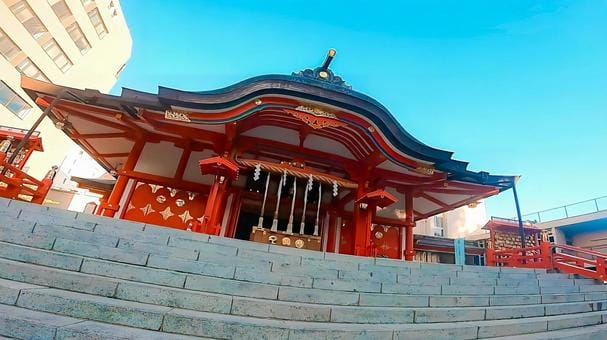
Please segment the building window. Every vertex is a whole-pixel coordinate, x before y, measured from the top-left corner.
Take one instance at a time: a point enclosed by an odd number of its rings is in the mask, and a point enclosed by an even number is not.
[[[102,39],[108,32],[108,31],[105,25],[98,9],[99,8],[94,8],[88,12],[88,15],[92,24],[94,27],[100,39]]]
[[[22,51],[8,36],[7,36],[5,32],[0,29],[0,53],[7,61],[12,62],[18,62],[11,60]],[[29,58],[25,58],[17,64],[16,64],[15,68],[21,73],[29,77],[48,82],[48,79],[34,63]]]
[[[434,236],[443,237],[444,237],[444,220],[443,215],[437,215],[435,216],[434,217],[434,224],[432,230]]]
[[[42,46],[45,51],[48,55],[62,72],[64,73],[73,65],[59,45],[57,43],[55,39],[51,39]]]
[[[44,25],[40,20],[35,14],[32,9],[29,5],[25,0],[22,0],[9,7],[10,9],[18,20],[21,22],[26,29],[36,40],[40,40],[48,31]]]
[[[0,29],[0,53],[6,60],[10,62],[13,57],[14,57],[21,51],[19,47],[8,37],[4,31]]]
[[[6,107],[10,111],[20,118],[23,119],[28,115],[32,108],[31,106],[9,87],[2,81],[0,81],[0,104]]]
[[[58,18],[61,22],[75,44],[82,54],[85,54],[91,47],[89,42],[84,35],[81,29],[67,5],[65,0],[49,0],[49,3]]]
[[[60,21],[66,20],[71,18],[73,16],[65,1],[66,0],[49,0],[49,4],[50,4],[54,12]]]
[[[38,42],[47,54],[64,74],[72,65],[72,63],[64,52],[54,39],[50,35],[47,29],[38,18],[25,0],[20,0],[10,7],[10,9],[18,20],[21,22],[26,29]]]
[[[20,63],[16,66],[16,69],[20,71],[23,74],[31,78],[33,78],[44,81],[49,82],[48,78],[44,75],[38,67],[28,58],[26,58]]]
[[[78,24],[75,22],[70,25],[71,26],[65,27],[68,33],[82,54],[84,54],[92,47],[84,35]]]

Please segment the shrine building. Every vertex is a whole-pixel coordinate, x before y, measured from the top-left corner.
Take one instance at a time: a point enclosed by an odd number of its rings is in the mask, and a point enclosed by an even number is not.
[[[428,146],[410,135],[386,108],[373,98],[355,91],[329,68],[336,51],[331,50],[321,66],[288,75],[265,75],[251,78],[221,89],[197,92],[160,87],[157,93],[147,93],[124,88],[119,96],[103,94],[96,90],[68,88],[26,77],[22,77],[22,87],[41,109],[46,110],[55,125],[80,146],[116,178],[114,183],[83,178],[81,185],[103,195],[95,214],[221,236],[343,254],[413,259],[415,254],[413,240],[415,222],[480,200],[512,187],[516,177],[469,171],[466,163],[452,158],[453,153]]]

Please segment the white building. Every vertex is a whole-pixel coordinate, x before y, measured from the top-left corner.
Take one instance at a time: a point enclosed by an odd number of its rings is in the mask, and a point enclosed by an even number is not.
[[[486,211],[484,201],[480,201],[475,204],[461,207],[417,222],[416,224],[415,233],[424,235],[451,238],[470,238],[474,239],[474,236],[486,233],[481,228],[487,221]]]
[[[118,0],[0,0],[0,125],[29,129],[41,112],[20,87],[21,74],[41,80],[72,87],[96,89],[102,92],[108,92],[115,83],[131,54],[132,40]],[[62,165],[61,172],[65,175],[72,173],[74,166],[83,171],[83,165],[93,166],[84,173],[97,173],[100,168],[68,138],[47,119],[38,129],[45,148],[44,153],[34,152],[27,163],[26,170],[32,177],[41,178],[54,165]],[[67,208],[73,195],[73,184],[60,178],[49,195],[49,202]],[[74,163],[74,158],[83,158]]]

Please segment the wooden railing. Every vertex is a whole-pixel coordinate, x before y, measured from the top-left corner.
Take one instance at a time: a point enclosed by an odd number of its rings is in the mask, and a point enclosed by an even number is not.
[[[595,279],[602,281],[607,281],[607,274],[606,270],[607,254],[602,253],[587,249],[567,245],[553,244],[547,242],[543,242],[538,246],[523,248],[516,248],[500,250],[486,249],[487,266],[499,266],[525,268],[542,268],[552,270],[556,269],[561,272],[571,274],[577,274],[584,277]]]

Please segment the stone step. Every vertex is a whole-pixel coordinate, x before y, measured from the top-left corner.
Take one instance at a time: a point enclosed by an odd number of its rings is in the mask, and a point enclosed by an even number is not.
[[[228,338],[307,338],[378,338],[382,339],[449,338],[462,339],[529,335],[582,329],[607,322],[607,286],[571,275],[548,273],[544,270],[434,264],[316,252],[217,237],[139,223],[71,212],[14,201],[0,201],[0,304],[16,304],[16,317],[27,313],[68,318],[77,323],[44,327],[59,338],[114,338],[124,335],[134,338],[177,337],[176,332],[182,335]],[[36,323],[20,316],[13,324],[31,328]],[[12,336],[9,332],[0,327],[0,335]]]
[[[234,295],[242,295],[259,298],[277,298],[279,286],[268,285],[192,275],[170,271],[85,258],[80,267],[67,269],[78,270],[84,273],[114,278],[158,284],[173,287],[183,287],[187,276],[186,288],[216,293]],[[312,302],[319,301],[323,303],[324,299],[328,299],[328,303],[339,304],[344,303],[349,305],[361,299],[369,305],[383,303],[387,306],[392,303],[396,306],[402,306],[402,301],[411,301],[415,298],[390,294],[386,299],[379,298],[374,294],[339,292],[332,292],[321,289],[315,289],[302,290],[294,289],[290,290],[282,286],[282,296],[290,301],[305,302]],[[396,294],[400,292],[427,295],[441,295],[441,287],[400,285],[398,289],[389,292]],[[437,296],[431,301],[446,306],[452,305],[456,306],[461,305],[466,306],[472,299],[467,300],[460,296],[453,296],[452,299],[446,298],[439,300]],[[54,272],[49,268],[40,268],[41,272],[49,273],[49,277],[56,280],[70,275]],[[87,281],[85,287],[89,287],[93,278],[84,274],[71,275]],[[109,279],[103,291],[105,295],[115,287],[116,283]],[[541,302],[539,295],[525,301],[519,302],[516,296],[517,304],[524,303],[528,304]],[[59,288],[75,289],[69,285],[69,280],[65,282],[52,281]],[[577,299],[568,299],[556,300],[551,302],[563,302],[584,301],[583,295],[578,294]],[[31,254],[27,257],[15,259],[19,261],[37,263],[40,261],[29,261]],[[502,304],[496,297],[492,297],[491,304]],[[38,270],[30,269],[29,271],[34,278]],[[18,271],[23,275],[28,272],[22,269]],[[488,296],[481,296],[480,299],[489,300]],[[35,252],[40,250],[32,248],[26,248]],[[42,282],[30,278],[35,283]],[[597,301],[603,297],[596,296]],[[508,298],[500,301],[510,301]],[[418,301],[414,306],[420,306]],[[413,287],[417,291],[410,291]],[[452,290],[449,294],[456,294]],[[485,301],[482,305],[489,305]],[[422,294],[425,289],[427,294]],[[460,291],[459,293],[469,293]],[[47,253],[53,252],[41,251]]]
[[[115,240],[110,237],[115,237],[116,233],[116,229],[120,229],[117,235],[126,236],[130,236],[134,237],[137,236],[137,240],[141,238],[141,235],[135,235],[137,234],[141,234],[141,225],[137,226],[136,223],[134,227],[124,228],[123,226],[117,227],[111,230],[102,230],[105,228],[96,229],[97,232],[102,233],[99,237],[105,240],[109,243],[111,243]],[[180,232],[187,236],[194,235],[198,235],[200,234],[184,233],[183,231],[175,230],[176,231],[171,230],[171,233],[167,232],[164,233],[165,238],[158,240],[157,237],[157,233],[151,233],[155,238],[153,241],[149,240],[151,242],[141,242],[144,243],[152,243],[164,246],[165,242],[170,242],[170,240],[167,240],[167,234],[177,235]],[[467,274],[477,278],[480,275],[484,275],[482,271],[480,273],[476,272],[479,269],[468,269],[468,267],[474,268],[474,266],[457,266],[454,268],[469,271],[466,273],[462,273],[461,275]],[[214,241],[210,238],[206,238],[197,236],[197,239],[195,243],[198,246],[205,241]],[[238,242],[231,242],[234,244],[238,243],[241,246],[249,245],[251,242],[235,240],[230,240]],[[430,265],[433,271],[437,268],[441,269],[435,272],[438,274],[444,272],[444,268],[438,268],[441,266],[434,265]],[[170,228],[160,228],[153,226],[149,226],[148,230],[166,230]],[[352,262],[345,262],[349,265],[340,265],[341,268],[345,267],[352,268]],[[311,254],[321,254],[317,252],[307,252],[303,252],[304,256],[308,256]],[[276,261],[280,261],[284,260],[284,256],[281,256],[273,259]],[[284,247],[271,247],[270,251],[282,248]],[[419,267],[421,271],[426,267],[424,263]],[[491,273],[485,275],[490,275],[493,277],[499,273]],[[381,263],[385,262],[385,259],[376,259]],[[81,240],[85,240],[89,237],[93,236],[88,236],[78,239]],[[224,238],[214,238],[215,241],[219,240]],[[45,225],[41,225],[40,229],[44,229]],[[394,261],[397,263],[402,263],[402,261]],[[297,257],[295,260],[288,260],[291,261],[298,261]],[[133,223],[131,222],[128,222],[129,226]],[[417,268],[416,266],[412,266],[413,269]],[[120,220],[118,224],[123,224]],[[299,252],[301,250],[295,250],[295,252]],[[245,252],[244,255],[250,255]],[[73,235],[66,237],[74,237]],[[375,266],[378,268],[383,266]],[[99,226],[104,228],[104,225]],[[177,242],[177,244],[184,245]],[[453,269],[453,266],[449,267]],[[143,230],[146,231],[145,227]],[[149,249],[151,247],[146,247]],[[507,273],[502,274],[506,275]],[[183,239],[180,241],[184,241]]]
[[[0,279],[0,304],[6,304],[11,305],[15,304],[18,297],[22,289],[27,289],[40,288],[40,286],[28,284],[16,281]]]
[[[205,243],[210,244],[214,243],[229,244],[233,246],[249,250],[267,250],[271,253],[275,252],[281,255],[294,256],[294,259],[289,257],[289,261],[296,261],[300,258],[318,259],[320,253],[276,246],[270,247],[266,245],[259,245],[246,241],[228,239],[192,233],[174,229],[155,226],[144,225],[140,223],[118,220],[83,214],[77,214],[75,220],[82,216],[84,222],[88,223],[92,220],[105,224],[99,224],[94,231],[106,237],[114,237],[118,236],[160,245],[168,243],[170,237],[176,237],[174,244],[182,245],[188,241],[196,241],[196,244]],[[539,270],[533,270],[517,269],[513,271],[505,268],[498,269],[493,273],[489,273],[474,266],[462,266],[427,264],[414,264],[407,266],[402,265],[403,261],[384,259],[375,259],[376,263],[352,260],[354,257],[347,257],[343,255],[330,254],[324,254],[325,260],[329,255],[335,263],[341,262],[337,267],[341,269],[352,268],[353,264],[366,265],[372,264],[374,269],[382,270],[393,265],[401,269],[406,267],[409,271],[417,269],[421,272],[428,271],[437,274],[445,273],[445,269],[449,268],[448,272],[459,270],[467,272],[460,275],[464,277],[494,277],[504,270],[503,275],[512,274],[518,275],[524,273],[536,274]],[[276,261],[284,260],[286,256],[281,256],[272,258]],[[24,214],[33,214],[29,210]],[[338,261],[344,258],[348,261]],[[145,238],[152,235],[152,239]]]
[[[190,278],[184,287],[190,290],[183,292],[184,297],[179,300],[188,303],[187,294],[206,299],[209,310],[217,312],[218,308],[219,300],[229,300],[234,296],[246,295],[263,299],[278,299],[286,301],[323,304],[372,306],[377,307],[472,307],[571,302],[607,300],[607,293],[592,293],[561,296],[562,295],[530,296],[523,299],[519,296],[488,297],[458,296],[413,296],[390,294],[348,293],[339,293],[310,289],[293,289],[252,284],[230,284],[210,278]],[[125,298],[142,302],[156,303],[155,300],[146,300],[141,297],[135,298],[128,294],[129,290],[136,282],[124,282],[113,278],[117,277],[130,280],[158,283],[175,287],[183,287],[184,276],[175,281],[170,277],[160,276],[145,272],[139,274],[131,268],[125,267],[124,274],[117,274],[116,266],[126,266],[121,264],[116,264],[94,260],[90,260],[92,264],[107,264],[96,271],[88,271],[112,276],[112,278],[77,273],[0,259],[0,276],[13,280],[45,285],[52,287],[107,296],[111,296],[115,291],[122,292]],[[169,288],[139,284],[143,296],[154,296],[160,292],[175,295],[176,291]],[[168,305],[178,307],[193,308],[185,305]],[[191,290],[201,290],[206,292],[195,292]],[[208,291],[224,295],[211,294]],[[88,268],[84,265],[83,270]]]
[[[332,324],[313,322],[284,321],[227,315],[170,308],[132,302],[125,302],[114,299],[52,289],[27,289],[22,291],[17,301],[18,307],[83,319],[153,330],[160,330],[173,333],[199,336],[263,338],[286,338],[290,336],[298,337],[292,332],[301,332],[307,336],[323,330],[333,332],[342,331],[359,333],[362,324],[356,323],[345,326],[343,322],[336,322],[334,330]],[[478,328],[478,337],[513,335],[602,323],[607,312],[590,312],[571,315],[563,315],[552,317],[542,317],[521,319],[515,324],[513,320],[481,321],[474,323]],[[389,338],[393,336],[393,332],[397,332],[397,338],[403,335],[404,324],[393,319],[395,313],[382,313],[381,317],[395,323],[383,323],[376,326],[364,325],[366,331],[377,332]],[[455,322],[451,320],[443,323],[443,327],[455,326],[459,328],[473,325],[469,322]],[[352,311],[345,310],[331,319],[351,318]],[[419,324],[415,329],[419,332],[424,332],[426,324]],[[456,319],[445,312],[444,318]],[[359,318],[364,318],[365,314],[359,314]],[[430,316],[423,313],[422,317]]]
[[[58,328],[78,324],[84,320],[79,319],[52,314],[33,311],[8,305],[0,304],[0,335],[21,339],[54,339]]]
[[[501,319],[588,312],[607,309],[607,301],[564,303],[548,305],[534,305],[491,307],[429,308],[361,307],[352,307],[298,303],[236,297],[226,295],[206,294],[172,288],[156,286],[131,282],[119,281],[116,291],[112,297],[119,300],[132,301],[159,306],[183,308],[208,312],[288,320],[336,322],[367,323],[414,323],[483,320]],[[31,301],[43,301],[46,294],[53,295],[63,291],[55,289],[37,289],[32,293],[27,290],[38,287],[0,279],[0,293],[5,292],[0,298],[10,304],[14,303],[17,296],[21,299],[29,299],[30,302],[17,302],[21,306],[32,308]],[[75,298],[83,301],[85,294],[76,294]],[[58,311],[44,309],[44,311],[56,312]],[[133,327],[138,325],[126,324]],[[81,316],[70,314],[77,317]]]
[[[464,279],[466,274],[473,277],[469,277],[471,280],[478,279],[480,280],[482,278],[478,278],[479,273],[478,271],[483,267],[465,266],[448,266],[432,264],[414,264],[406,263],[406,267],[410,270],[413,270],[419,267],[419,270],[422,270],[422,268],[431,268],[432,272],[437,268],[442,269],[438,271],[437,270],[436,274],[443,272],[443,268],[449,268],[448,273],[458,275],[457,279]],[[486,274],[494,277],[502,275],[522,275],[520,271],[516,273],[512,273],[504,272],[500,272],[506,268],[501,268],[500,271],[493,270],[489,270]],[[141,233],[141,224],[137,224],[132,222],[126,222],[130,229],[136,231],[137,233]],[[166,239],[162,239],[162,241],[158,243],[157,247],[150,247],[149,243],[143,242],[144,246],[143,245],[139,248],[151,249],[155,249],[159,247],[164,247],[163,242],[169,242],[164,240]],[[385,264],[386,261],[393,263],[392,264],[396,263],[400,264],[397,266],[401,267],[404,262],[384,259],[375,259],[381,264]],[[47,239],[42,239],[42,248],[48,248],[48,243],[51,242]],[[120,223],[117,223],[123,231],[125,230],[129,231],[128,229],[124,229],[122,225],[124,221],[117,220]],[[335,272],[332,272],[331,275],[324,275],[324,273],[322,278],[331,278],[332,275],[335,275]],[[58,248],[64,246],[67,241],[63,242],[63,241],[58,244]],[[260,252],[254,251],[257,256],[253,256],[254,259],[260,256]],[[180,250],[174,247],[170,247],[173,251],[171,252],[176,252]],[[227,253],[231,253],[238,250],[237,248],[233,248]],[[266,253],[265,256],[270,257],[275,257],[274,254],[270,254]],[[251,242],[235,240],[230,241],[237,241],[246,244]],[[252,256],[241,256],[240,259],[245,258],[249,259]],[[223,238],[214,237],[213,240],[222,240]],[[244,252],[243,255],[253,255],[249,252]],[[203,244],[197,239],[196,244],[198,245]],[[213,249],[212,255],[216,253],[216,249]],[[205,240],[210,241],[213,239],[209,237]],[[536,274],[539,275],[555,275],[553,274]],[[89,253],[93,251],[95,248],[89,249]],[[130,244],[127,239],[124,244]],[[198,235],[200,234],[185,233],[192,235]],[[176,230],[172,233],[179,232],[184,232]],[[29,235],[27,236],[28,240],[31,241]],[[24,243],[31,245],[31,242]],[[528,273],[524,275],[530,277]],[[415,278],[410,278],[407,280],[412,280]],[[233,261],[239,263],[242,261]],[[72,241],[71,245],[73,246],[74,244]],[[160,252],[164,252],[163,248]],[[282,258],[285,256],[281,256],[278,258]],[[458,270],[462,270],[462,272],[458,272]],[[531,272],[527,270],[523,272]],[[230,246],[225,248],[230,249]],[[352,264],[352,261],[347,263]],[[111,254],[107,256],[111,256],[113,254],[109,253]],[[221,257],[226,258],[225,255]],[[302,262],[303,264],[303,258],[301,258]],[[375,266],[378,268],[382,266]],[[205,239],[203,236],[203,242]],[[312,267],[311,269],[317,269]],[[389,268],[388,266],[383,268]],[[532,273],[536,273],[533,270]],[[389,281],[392,281],[391,277]],[[155,227],[149,227],[152,228],[157,228]],[[170,229],[168,228],[162,228],[165,229]],[[119,253],[121,251],[116,251]],[[420,272],[421,274],[425,272]],[[138,259],[141,261],[141,258]],[[455,271],[452,270],[455,268]],[[101,235],[105,237],[107,236]],[[349,267],[352,268],[352,266]]]
[[[591,340],[602,340],[607,339],[607,324],[601,324],[599,325],[590,326],[568,329],[537,333],[533,334],[512,336],[495,338],[491,339],[510,340],[556,340],[560,339]]]
[[[22,290],[16,304],[17,306],[29,309],[96,321],[152,330],[160,330],[164,314],[173,308],[168,307],[132,302],[92,295],[84,294],[49,288],[41,288],[43,289]]]
[[[167,339],[201,339],[198,337],[194,337],[151,331],[140,329],[96,322],[89,321],[21,308],[16,306],[0,305],[0,335],[11,337],[17,339],[100,339],[151,339],[156,340]]]
[[[60,239],[54,240],[50,240],[44,237],[38,240],[43,244],[33,244],[36,238],[29,234],[15,234],[11,232],[7,233],[3,233],[4,236],[11,235],[7,240],[12,241],[20,237],[21,240],[25,239],[29,242],[20,242],[18,243],[34,246],[38,246],[44,249],[49,248],[51,243],[53,243],[53,248],[60,251],[75,254],[118,261],[127,263],[142,264],[148,261],[146,257],[157,259],[159,257],[138,251],[134,252],[122,249],[92,245],[87,244],[89,243]],[[230,277],[233,270],[225,266],[220,266],[213,264],[209,264],[204,268],[214,267],[224,272],[223,277]],[[201,263],[193,262],[188,267],[199,267],[203,266]],[[180,263],[182,264],[187,263],[173,260],[176,265]],[[260,271],[256,270],[252,273],[257,273]],[[259,275],[266,279],[265,275]],[[322,277],[333,277],[331,275]],[[157,262],[152,261],[152,265]],[[253,278],[249,276],[249,281]],[[300,275],[305,273],[298,272]],[[337,276],[336,271],[333,275]],[[47,257],[41,257],[43,260]],[[200,271],[194,271],[196,274]]]
[[[175,259],[153,254],[149,250],[155,247],[149,246],[138,249],[108,247],[100,245],[60,238],[54,238],[46,234],[19,233],[13,230],[4,229],[0,239],[9,242],[45,249],[51,248],[59,252],[139,265],[146,265],[152,267],[177,270],[188,273],[233,278],[235,274],[235,267],[227,264],[215,264],[211,260],[208,262],[184,259],[185,255]],[[292,280],[296,286],[306,286],[305,277],[313,275],[320,279],[335,279],[338,284],[332,287],[338,290],[364,291],[379,292],[378,284],[384,281],[362,280],[348,280],[342,276],[342,280],[338,278],[338,271],[333,269],[321,269],[286,263],[270,268],[278,274],[269,275],[263,269],[268,269],[269,264],[265,262],[265,268],[257,266],[247,273],[243,269],[240,276],[250,281],[255,281],[257,276],[257,282],[287,284]],[[469,291],[474,291],[471,287],[476,280],[486,284],[488,279],[463,279],[431,278],[426,277],[418,278],[409,276],[405,277],[398,274],[398,282],[402,284],[410,284],[422,286],[439,285],[457,286],[450,283],[460,283],[459,286],[468,286]],[[495,288],[494,294],[539,294],[538,288],[533,288],[534,280],[528,280],[519,282],[515,281],[496,279],[499,283],[508,286],[510,285],[517,288]],[[218,255],[214,253],[216,257],[224,258],[226,262],[239,263],[241,258],[260,258],[260,254],[266,256],[267,260],[279,255],[254,251],[241,252],[242,257],[231,259],[226,255],[235,253],[239,249],[220,246],[225,255]],[[546,293],[572,293],[580,290],[567,286],[563,289],[556,287],[545,287]],[[463,293],[456,287],[445,287],[443,294]],[[437,289],[421,288],[421,293],[430,294],[441,294]],[[390,286],[394,284],[391,277],[387,278],[387,292],[394,293],[404,293],[399,291],[390,291]],[[586,287],[584,291],[601,291],[601,289]],[[182,249],[173,248],[170,253],[184,252]],[[287,280],[279,278],[281,273],[286,276]],[[160,249],[166,255],[170,250]],[[486,291],[487,287],[480,287],[480,291]],[[318,286],[325,281],[319,280]],[[267,281],[273,275],[273,281]],[[170,248],[163,245],[157,247]],[[488,291],[484,294],[493,294]]]

